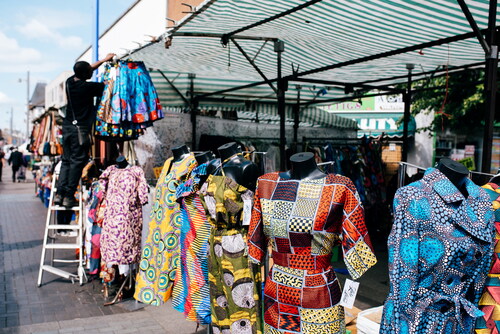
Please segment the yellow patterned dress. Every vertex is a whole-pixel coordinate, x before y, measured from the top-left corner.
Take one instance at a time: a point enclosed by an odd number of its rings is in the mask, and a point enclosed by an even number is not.
[[[250,215],[253,192],[238,184],[233,180],[225,176],[218,176],[210,175],[200,192],[211,228],[208,264],[212,320],[212,326],[214,334],[226,333],[239,334],[262,334],[262,322],[260,314],[260,290],[261,281],[260,268],[256,265],[249,262],[247,252],[247,227],[242,225],[246,215]],[[244,203],[247,203],[248,210],[244,210]]]
[[[196,162],[193,155],[189,154],[186,158],[175,163],[171,157],[165,162],[155,189],[155,198],[150,217],[148,237],[142,251],[137,278],[134,298],[144,303],[159,306],[170,298],[175,279],[175,275],[180,259],[179,237],[181,222],[181,214],[179,205],[176,200],[176,188],[185,178],[192,169],[196,167]]]

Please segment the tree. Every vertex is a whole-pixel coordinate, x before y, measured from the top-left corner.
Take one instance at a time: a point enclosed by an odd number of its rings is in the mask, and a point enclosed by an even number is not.
[[[412,114],[434,111],[436,116],[430,127],[422,130],[438,131],[448,128],[453,129],[453,132],[466,135],[471,134],[484,127],[484,112],[485,108],[484,89],[484,69],[469,69],[464,71],[453,73],[438,77],[431,77],[414,82],[412,86]]]

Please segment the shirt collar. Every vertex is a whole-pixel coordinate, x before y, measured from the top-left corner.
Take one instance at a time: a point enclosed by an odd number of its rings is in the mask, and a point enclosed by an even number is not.
[[[450,203],[457,202],[465,200],[465,197],[458,189],[442,172],[435,168],[428,168],[425,173],[423,179],[425,181],[433,188],[446,203]],[[476,185],[467,177],[465,181],[465,186],[467,190],[469,197],[478,198],[480,193],[479,192]]]

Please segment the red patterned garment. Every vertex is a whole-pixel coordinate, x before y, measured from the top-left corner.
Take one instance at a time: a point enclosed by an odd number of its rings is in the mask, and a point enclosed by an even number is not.
[[[344,311],[342,306],[338,305],[341,295],[340,285],[330,264],[332,248],[339,242],[342,246],[344,259],[350,274],[355,280],[377,262],[364,222],[364,212],[356,188],[350,179],[339,175],[329,174],[324,178],[313,180],[299,180],[283,178],[279,173],[269,173],[259,178],[249,232],[249,255],[252,261],[259,263],[263,261],[268,244],[272,249],[273,266],[269,272],[264,291],[264,307],[265,333],[345,333]]]

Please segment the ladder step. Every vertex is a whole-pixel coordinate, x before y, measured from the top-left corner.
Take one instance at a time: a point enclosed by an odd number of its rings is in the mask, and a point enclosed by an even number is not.
[[[77,259],[73,260],[61,259],[54,259],[51,261],[61,263],[76,263],[81,262]]]
[[[52,273],[58,276],[63,277],[68,279],[72,278],[76,278],[79,276],[54,267],[49,265],[43,265],[42,268],[45,271],[47,271]]]
[[[47,228],[50,229],[66,229],[77,230],[81,227],[79,225],[75,225],[71,224],[71,225],[66,224],[64,224],[59,225],[48,225]]]
[[[68,208],[61,206],[52,206],[51,205],[50,210],[55,211],[80,211],[80,207],[78,206],[73,207],[69,208]]]
[[[74,244],[65,243],[61,244],[46,244],[45,248],[46,247],[48,249],[79,249],[80,247],[80,245],[78,244]]]

